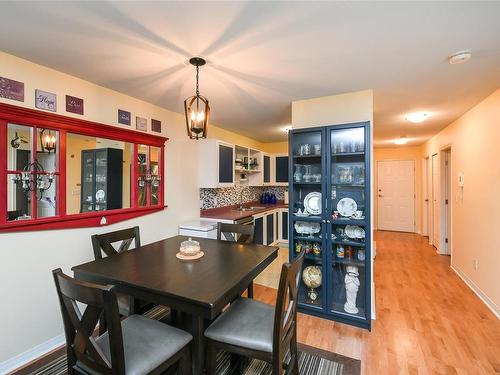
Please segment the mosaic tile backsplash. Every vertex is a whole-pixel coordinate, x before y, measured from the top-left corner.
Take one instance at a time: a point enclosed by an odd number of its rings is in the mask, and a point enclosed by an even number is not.
[[[289,189],[285,186],[263,187],[240,187],[221,188],[200,188],[200,209],[207,209],[239,204],[242,198],[243,203],[260,200],[260,196],[265,192],[274,193],[278,200],[284,200],[284,193]]]

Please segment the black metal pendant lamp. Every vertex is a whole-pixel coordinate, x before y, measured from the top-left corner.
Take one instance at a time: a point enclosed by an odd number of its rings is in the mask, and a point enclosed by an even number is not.
[[[198,57],[194,57],[189,60],[189,62],[196,67],[196,95],[188,97],[184,102],[186,122],[188,135],[190,139],[198,139],[207,137],[207,127],[210,110],[208,99],[199,93],[199,67],[205,65],[206,61],[202,58]]]

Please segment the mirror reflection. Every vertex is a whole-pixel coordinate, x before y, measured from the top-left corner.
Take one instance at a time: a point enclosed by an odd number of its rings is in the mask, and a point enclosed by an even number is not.
[[[68,133],[67,138],[67,170],[66,181],[67,187],[66,195],[67,213],[72,214],[117,209],[130,207],[130,193],[131,157],[133,145],[125,142],[108,139]]]

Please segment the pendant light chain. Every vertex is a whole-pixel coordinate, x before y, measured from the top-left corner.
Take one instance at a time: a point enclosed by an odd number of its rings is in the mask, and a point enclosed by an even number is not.
[[[196,69],[196,96],[199,96],[199,67],[197,64]]]

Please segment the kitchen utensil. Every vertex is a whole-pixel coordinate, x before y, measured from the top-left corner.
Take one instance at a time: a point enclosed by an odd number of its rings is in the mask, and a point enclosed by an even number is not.
[[[312,192],[308,194],[307,194],[305,198],[304,199],[304,205],[305,209],[309,214],[313,215],[317,215],[321,214],[321,193],[317,192]]]
[[[355,201],[353,199],[349,198],[345,197],[347,198],[342,198],[337,204],[337,209],[341,215],[345,217],[349,217],[352,216],[357,209],[357,205]]]

